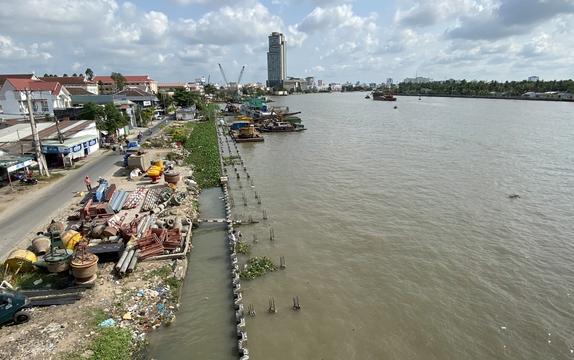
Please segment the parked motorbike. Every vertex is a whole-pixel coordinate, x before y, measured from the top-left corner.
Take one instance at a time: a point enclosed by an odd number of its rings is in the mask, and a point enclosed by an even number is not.
[[[38,181],[37,179],[33,177],[29,177],[23,174],[15,174],[13,177],[14,180],[19,180],[19,183],[23,185],[35,185],[39,182]]]
[[[20,180],[20,184],[32,185],[36,185],[38,182],[38,180],[34,178],[21,178]]]

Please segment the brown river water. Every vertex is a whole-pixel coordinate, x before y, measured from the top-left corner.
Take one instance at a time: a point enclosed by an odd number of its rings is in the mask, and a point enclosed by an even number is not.
[[[573,262],[574,208],[574,104],[545,102],[470,99],[399,97],[396,103],[364,100],[365,92],[277,97],[272,105],[285,105],[300,112],[308,131],[301,133],[265,135],[265,143],[238,145],[263,204],[257,204],[245,179],[241,190],[235,178],[231,183],[236,215],[260,218],[264,208],[271,219],[258,224],[240,227],[244,238],[253,245],[252,255],[267,255],[277,262],[284,255],[288,267],[250,282],[242,281],[244,305],[253,304],[258,316],[247,318],[248,348],[252,359],[559,359],[574,358],[574,273]],[[181,310],[196,314],[173,325],[181,336],[174,342],[162,334],[165,349],[154,353],[156,358],[233,359],[232,313],[222,312],[197,292],[222,287],[214,281],[229,283],[229,277],[198,280],[192,270],[187,277],[204,283],[195,290],[195,301],[190,309],[184,296]],[[270,296],[276,300],[277,314],[266,313]],[[302,309],[298,313],[291,309],[293,296],[299,296]],[[191,321],[215,310],[218,316],[202,316],[210,321]],[[231,290],[221,289],[217,292],[230,299]],[[242,192],[248,199],[248,206],[242,205]],[[275,240],[269,241],[269,228],[273,229]],[[509,194],[519,194],[521,198],[509,199]],[[194,293],[193,283],[185,290]],[[225,302],[215,302],[219,309]]]

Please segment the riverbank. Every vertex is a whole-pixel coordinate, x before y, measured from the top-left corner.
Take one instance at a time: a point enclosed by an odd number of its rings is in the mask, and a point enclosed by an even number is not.
[[[401,96],[418,97],[425,98],[423,97],[454,98],[459,98],[482,99],[487,99],[510,100],[516,100],[539,101],[562,102],[574,102],[574,99],[545,98],[534,97],[520,96],[489,96],[467,95],[461,95],[439,94],[405,94],[397,93],[396,96]]]
[[[180,224],[177,232],[182,234],[180,245],[170,250],[160,250],[160,253],[172,253],[172,255],[144,257],[145,249],[140,247],[140,258],[132,261],[135,267],[130,266],[126,273],[119,273],[115,260],[109,261],[113,254],[100,255],[96,279],[85,289],[77,290],[79,297],[74,302],[56,306],[30,308],[31,319],[27,323],[0,328],[0,345],[3,349],[0,359],[129,359],[143,355],[147,332],[172,323],[178,308],[180,290],[188,264],[186,255],[191,249],[191,224],[197,217],[197,198],[198,190],[184,161],[188,154],[184,149],[174,146],[166,129],[149,142],[145,152],[149,160],[172,158],[173,170],[182,176],[172,196],[167,202],[158,203],[140,212],[146,203],[145,196],[137,197],[137,204],[114,215],[119,224],[131,224],[137,219],[158,218],[148,224],[160,233],[166,229],[170,235],[170,224]],[[31,272],[24,273],[21,269],[3,271],[3,279],[9,282],[17,289],[26,290],[27,294],[39,292],[57,294],[65,290],[74,288],[73,278],[67,273],[51,274],[44,270],[31,268]],[[130,180],[126,169],[114,169],[103,175],[117,189],[131,194],[145,191],[150,192],[169,188],[162,184],[152,184],[149,179],[138,176]],[[70,206],[53,215],[53,219],[68,229],[83,229],[88,223],[75,220],[79,209],[86,208],[85,197],[76,198]],[[102,240],[94,239],[94,228],[89,232],[88,252]],[[139,247],[140,238],[134,233],[126,245]],[[118,234],[129,229],[118,225]]]

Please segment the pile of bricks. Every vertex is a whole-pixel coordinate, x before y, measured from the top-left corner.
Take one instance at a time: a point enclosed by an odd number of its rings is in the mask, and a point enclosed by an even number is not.
[[[137,246],[140,250],[139,255],[140,260],[150,257],[164,254],[164,250],[172,251],[181,247],[182,239],[180,230],[176,228],[171,230],[163,229],[152,229],[149,231],[137,241]]]
[[[142,260],[152,256],[161,255],[164,253],[164,249],[163,243],[167,236],[167,231],[164,229],[153,229],[136,241],[137,245],[140,250],[139,255],[139,259]]]
[[[181,233],[179,228],[175,228],[173,229],[167,230],[167,234],[166,238],[163,243],[164,248],[167,250],[174,250],[180,247],[182,242]]]

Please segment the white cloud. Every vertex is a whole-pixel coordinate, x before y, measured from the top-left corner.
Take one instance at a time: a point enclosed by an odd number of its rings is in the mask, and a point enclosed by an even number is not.
[[[224,6],[216,11],[208,12],[197,20],[191,19],[187,19],[180,21],[177,25],[177,32],[183,37],[196,43],[219,44],[219,45],[248,43],[266,38],[271,32],[280,30],[283,26],[283,22],[278,16],[272,15],[266,7],[259,3],[249,7],[233,6]]]
[[[376,29],[375,19],[376,15],[372,14],[367,17],[362,17],[354,14],[352,6],[347,4],[346,4],[323,8],[324,7],[317,7],[309,14],[305,17],[301,23],[297,25],[297,30],[308,33],[313,33],[324,30],[342,28],[347,28],[350,30],[359,31],[363,30],[372,31]]]
[[[48,60],[53,56],[50,53],[39,50],[40,46],[36,43],[31,44],[28,49],[22,46],[15,44],[11,37],[2,35],[0,35],[0,58],[6,60],[38,59]]]

